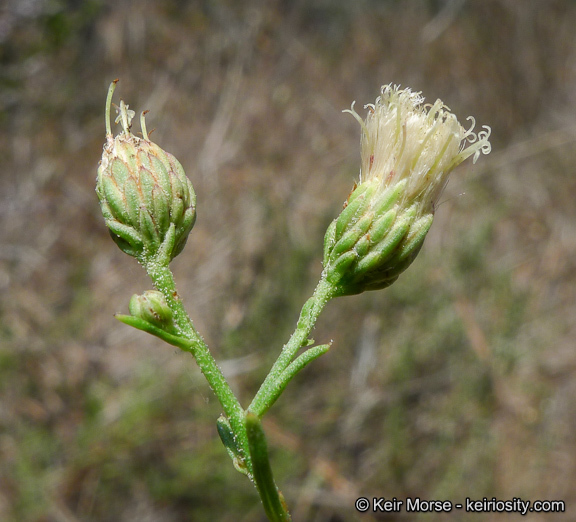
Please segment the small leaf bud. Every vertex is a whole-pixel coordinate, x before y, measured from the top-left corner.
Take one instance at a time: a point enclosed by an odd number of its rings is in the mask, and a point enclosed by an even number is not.
[[[129,308],[130,314],[156,326],[170,333],[175,332],[175,326],[173,320],[173,315],[162,293],[156,290],[149,290],[140,295],[134,294],[129,303]]]

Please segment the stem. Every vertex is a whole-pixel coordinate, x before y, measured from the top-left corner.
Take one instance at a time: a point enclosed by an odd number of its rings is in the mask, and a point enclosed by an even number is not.
[[[259,420],[278,398],[289,380],[302,368],[311,361],[327,351],[329,345],[314,347],[294,361],[299,349],[310,344],[308,337],[320,313],[330,299],[336,295],[335,287],[327,282],[323,274],[312,296],[303,306],[295,331],[283,349],[250,406],[249,411],[244,411],[202,338],[197,332],[178,295],[172,273],[168,266],[165,253],[159,250],[158,254],[150,259],[140,258],[155,286],[164,296],[172,312],[179,337],[190,341],[190,345],[178,341],[177,346],[193,355],[200,369],[223,407],[226,418],[219,419],[219,433],[237,469],[246,474],[254,481],[267,515],[272,522],[287,522],[291,520],[282,495],[275,485],[269,460],[266,439]]]
[[[319,315],[329,300],[337,294],[334,286],[326,280],[323,274],[312,296],[306,302],[302,308],[296,329],[283,349],[247,410],[261,418],[278,398],[286,384],[282,382],[281,375],[293,360],[300,348],[308,344],[308,337]]]
[[[290,522],[291,518],[288,512],[283,496],[276,486],[273,477],[268,455],[267,444],[264,432],[262,428],[260,419],[254,413],[246,412],[246,426],[251,458],[254,472],[254,480],[260,496],[265,511],[268,517],[271,522]]]
[[[203,339],[196,330],[183,305],[178,295],[172,273],[168,266],[154,261],[143,263],[156,288],[163,294],[174,315],[174,321],[181,336],[191,340],[191,345],[188,350],[194,357],[199,367],[222,406],[225,414],[229,420],[231,428],[236,436],[238,445],[241,449],[248,472],[252,475],[252,468],[244,418],[244,411],[221,371]]]

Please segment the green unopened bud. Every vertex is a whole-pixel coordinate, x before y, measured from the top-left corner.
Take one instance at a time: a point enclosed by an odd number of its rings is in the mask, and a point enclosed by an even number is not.
[[[365,121],[352,108],[348,110],[358,121],[362,128],[361,146],[362,154],[361,183],[352,191],[341,213],[328,228],[324,243],[324,266],[326,279],[337,288],[338,295],[348,295],[388,287],[413,262],[421,247],[432,223],[436,205],[453,169],[471,155],[476,162],[480,154],[490,153],[490,128],[486,126],[477,134],[473,132],[474,118],[470,130],[465,130],[445,105],[439,99],[433,106],[424,106],[421,94],[389,85],[382,88],[381,96],[372,104],[365,106],[370,110]]]
[[[109,108],[117,80],[110,85],[106,105],[106,119],[107,139],[98,171],[96,190],[104,217],[113,239],[124,252],[144,262],[151,260],[161,249],[167,263],[182,251],[196,218],[196,197],[192,185],[177,159],[149,140],[144,119],[145,112],[141,114],[142,139],[131,134],[131,123],[134,113],[121,100],[116,121],[121,122],[123,131],[114,138],[111,130]]]
[[[161,292],[154,290],[149,290],[140,295],[134,294],[129,303],[129,310],[131,315],[139,318],[170,333],[175,331],[175,326],[173,320],[173,314]]]

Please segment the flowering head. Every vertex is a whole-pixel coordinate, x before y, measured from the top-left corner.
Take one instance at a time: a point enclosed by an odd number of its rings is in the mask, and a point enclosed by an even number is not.
[[[490,128],[486,126],[477,134],[473,132],[474,118],[470,129],[465,130],[445,105],[439,99],[432,105],[423,105],[424,99],[419,93],[389,85],[383,88],[375,103],[366,105],[369,113],[364,121],[353,108],[346,110],[355,117],[362,127],[360,184],[351,193],[340,216],[330,225],[325,238],[324,263],[327,279],[337,287],[340,295],[354,294],[367,290],[383,288],[393,283],[402,271],[406,269],[419,252],[433,219],[435,207],[453,169],[470,156],[476,161],[481,153],[488,154],[491,148],[489,142]]]
[[[144,118],[145,112],[141,114],[142,139],[131,133],[131,123],[135,113],[121,100],[116,121],[122,125],[122,132],[114,138],[110,124],[110,105],[117,80],[110,85],[106,106],[106,142],[98,170],[96,191],[101,205],[101,209],[113,239],[123,251],[145,263],[160,254],[166,264],[182,251],[196,218],[196,198],[192,185],[177,159],[149,140]]]

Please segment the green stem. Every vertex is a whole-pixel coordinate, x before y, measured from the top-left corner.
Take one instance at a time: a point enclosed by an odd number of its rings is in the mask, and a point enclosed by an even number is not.
[[[169,307],[173,313],[175,323],[181,336],[190,340],[190,346],[187,350],[193,355],[199,367],[222,406],[225,414],[236,437],[237,442],[242,451],[246,467],[250,477],[252,472],[249,449],[244,420],[244,411],[217,364],[203,339],[196,330],[183,305],[178,295],[172,273],[168,266],[154,259],[149,262],[143,263],[156,288],[163,294]]]
[[[318,346],[310,349],[295,360],[297,353],[302,347],[310,344],[309,335],[320,313],[330,299],[336,295],[336,288],[322,277],[310,299],[304,304],[295,331],[281,353],[248,409],[245,413],[201,336],[197,332],[178,295],[172,273],[168,267],[166,255],[159,251],[158,255],[148,260],[140,259],[156,287],[164,296],[172,312],[178,335],[177,346],[193,355],[200,369],[222,405],[226,418],[220,418],[218,425],[219,433],[237,469],[253,479],[269,519],[273,522],[288,522],[290,518],[283,497],[275,485],[269,460],[265,435],[259,420],[281,394],[287,383],[296,373],[314,359],[327,351],[329,345]]]
[[[288,512],[283,496],[275,485],[268,455],[267,444],[264,432],[262,428],[260,419],[254,414],[248,411],[246,414],[246,427],[251,457],[254,473],[254,480],[260,496],[265,511],[268,517],[271,522],[290,522],[291,518]]]
[[[282,351],[249,407],[248,410],[261,418],[277,399],[286,385],[283,381],[282,374],[294,359],[298,351],[304,346],[308,344],[308,337],[319,315],[329,300],[337,294],[334,286],[326,280],[323,274],[313,294],[303,306],[296,329]]]

